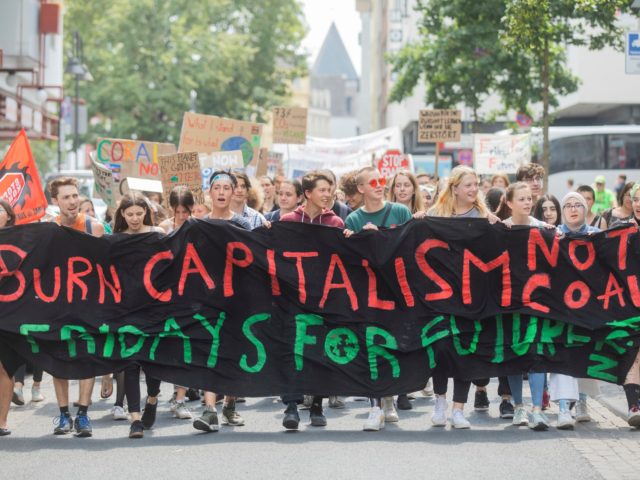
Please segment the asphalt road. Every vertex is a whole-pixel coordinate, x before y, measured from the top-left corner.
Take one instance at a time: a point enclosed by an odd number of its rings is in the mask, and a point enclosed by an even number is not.
[[[190,421],[172,418],[167,403],[172,390],[170,385],[163,384],[157,423],[141,440],[128,440],[128,421],[113,421],[109,413],[114,399],[98,400],[99,380],[94,393],[94,403],[90,410],[95,435],[87,439],[52,435],[54,418],[57,413],[50,377],[45,376],[43,392],[47,398],[44,403],[13,407],[9,417],[12,435],[0,439],[0,470],[3,479],[135,479],[194,478],[293,478],[352,479],[386,477],[395,478],[492,478],[496,479],[559,478],[640,478],[640,465],[632,458],[639,445],[640,433],[630,431],[621,420],[595,401],[591,402],[594,423],[580,425],[574,432],[559,431],[553,428],[546,432],[534,432],[526,428],[512,427],[508,421],[499,419],[496,385],[490,384],[491,409],[488,413],[473,412],[471,407],[467,408],[472,428],[464,431],[431,427],[429,419],[434,401],[421,397],[413,401],[414,410],[400,412],[401,421],[378,432],[363,432],[361,428],[368,411],[368,403],[350,398],[344,410],[325,409],[329,426],[321,428],[308,426],[308,412],[302,411],[300,432],[285,432],[281,426],[282,408],[276,398],[249,399],[238,407],[247,424],[242,427],[222,427],[218,433],[204,434],[193,429]],[[30,380],[26,381],[25,397],[30,398]],[[199,402],[191,402],[192,411],[200,412]],[[78,389],[72,382],[71,399]]]

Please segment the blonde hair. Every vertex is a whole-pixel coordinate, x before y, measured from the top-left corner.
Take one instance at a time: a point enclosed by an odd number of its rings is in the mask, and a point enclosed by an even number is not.
[[[413,187],[413,192],[411,200],[411,213],[413,214],[417,212],[425,210],[424,200],[422,195],[416,178],[414,174],[407,170],[400,170],[392,178],[388,195],[388,200],[392,202],[397,202],[394,191],[398,176],[402,175],[408,178]]]
[[[467,166],[459,165],[452,170],[445,187],[440,193],[435,205],[429,211],[430,216],[449,217],[456,215],[455,208],[455,196],[452,190],[458,186],[466,175],[473,175],[477,180],[478,176],[473,169]],[[472,205],[477,209],[481,217],[486,218],[489,213],[479,193]]]

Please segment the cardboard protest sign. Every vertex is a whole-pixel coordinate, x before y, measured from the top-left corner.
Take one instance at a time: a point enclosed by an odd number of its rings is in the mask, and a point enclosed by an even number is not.
[[[272,109],[273,135],[273,143],[294,144],[306,144],[307,122],[307,108],[295,107],[276,107]]]
[[[112,171],[114,184],[118,186],[119,182],[128,177],[144,178],[160,180],[158,157],[164,155],[170,155],[176,153],[176,148],[174,144],[121,139],[103,138],[98,140],[96,156],[97,160]]]
[[[531,161],[531,146],[529,134],[511,135],[475,134],[474,151],[474,168],[480,174],[490,174],[498,172],[507,173],[516,173],[518,167]]]
[[[94,178],[94,195],[102,199],[109,207],[116,208],[117,206],[117,199],[120,197],[119,192],[114,189],[114,185],[113,175],[110,169],[95,160],[94,155],[91,155],[91,167]]]
[[[48,205],[42,187],[36,166],[25,130],[22,129],[12,143],[4,159],[0,164],[0,197],[9,203],[13,209],[16,216],[16,224],[23,224],[35,221],[44,216]]]
[[[443,142],[460,141],[461,131],[461,110],[437,109],[422,109],[419,114],[418,143],[436,143]]]
[[[197,152],[188,152],[186,153],[178,153],[167,156],[160,156],[159,159],[164,200],[168,202],[169,195],[172,189],[177,186],[186,186],[193,194],[196,203],[204,203],[204,198],[202,184],[202,175],[200,161]]]
[[[209,180],[212,173],[217,170],[244,170],[244,165],[242,153],[239,149],[234,151],[203,153],[199,153],[199,157],[201,169],[202,185],[204,191],[208,190],[209,186]]]
[[[262,130],[261,124],[230,119],[214,116],[188,112],[184,114],[178,152],[187,152],[209,153],[223,151],[233,151],[240,150],[243,155],[244,168],[252,165],[255,169],[258,161]]]

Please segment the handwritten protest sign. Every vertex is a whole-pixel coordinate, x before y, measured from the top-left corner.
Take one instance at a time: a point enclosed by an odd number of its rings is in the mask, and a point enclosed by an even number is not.
[[[171,155],[159,157],[159,161],[164,197],[166,202],[168,202],[169,195],[172,189],[177,186],[186,186],[193,193],[196,203],[204,203],[204,198],[202,186],[202,176],[200,162],[197,152],[189,152],[187,153],[178,153]]]
[[[91,154],[91,167],[94,178],[94,194],[103,200],[110,208],[117,208],[117,198],[119,197],[118,193],[114,190],[114,183],[112,171],[95,159],[95,155]]]
[[[294,144],[306,144],[307,122],[307,109],[299,107],[276,107],[272,109],[273,131],[273,143]]]
[[[436,143],[443,142],[460,141],[461,131],[461,110],[437,109],[420,109],[418,132],[418,143]]]
[[[223,151],[233,151],[240,150],[243,155],[244,168],[250,165],[256,166],[258,161],[262,130],[262,124],[241,121],[208,115],[186,112],[184,115],[178,152],[187,152],[209,153]]]
[[[474,167],[479,174],[489,174],[498,172],[507,173],[516,173],[518,167],[531,161],[531,147],[529,134],[513,135],[505,135],[477,134],[474,140]]]
[[[216,170],[231,170],[244,169],[244,165],[242,153],[239,149],[235,151],[205,153],[200,153],[199,157],[201,169],[202,185],[204,191],[208,190],[209,186],[209,180],[212,173]]]
[[[128,177],[144,178],[160,180],[160,174],[158,162],[158,157],[162,155],[170,155],[176,153],[176,148],[174,144],[132,140],[107,138],[98,139],[96,156],[98,161],[111,170],[113,175],[114,191],[119,192],[119,182]]]

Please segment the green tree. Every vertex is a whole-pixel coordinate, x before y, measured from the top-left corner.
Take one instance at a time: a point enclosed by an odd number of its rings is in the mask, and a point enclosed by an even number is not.
[[[617,22],[618,12],[629,13],[632,0],[506,0],[503,39],[506,48],[515,53],[519,53],[530,60],[532,83],[539,87],[537,92],[527,92],[527,87],[513,94],[509,101],[522,105],[538,100],[542,101],[543,143],[543,151],[542,156],[544,169],[549,172],[549,127],[551,122],[550,109],[554,100],[553,80],[559,78],[568,78],[568,73],[564,66],[564,47],[570,45],[587,46],[591,49],[601,49],[607,46],[612,46],[619,49],[623,48],[623,32]],[[564,88],[554,93],[566,94],[573,90],[571,84],[566,82]]]
[[[306,32],[300,4],[297,0],[267,0],[259,2],[244,0],[114,0],[107,2],[96,0],[68,0],[65,4],[65,32],[78,31],[83,39],[84,61],[95,80],[82,83],[80,95],[87,100],[90,118],[94,119],[86,140],[93,142],[97,136],[105,136],[177,142],[184,112],[190,108],[190,90],[197,92],[197,111],[239,119],[262,121],[265,112],[288,96],[287,81],[305,72],[306,64],[300,45]],[[73,88],[73,77],[67,75],[65,85],[69,89]],[[72,35],[66,35],[67,52],[71,52]]]

